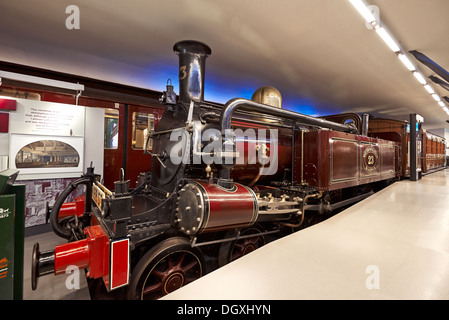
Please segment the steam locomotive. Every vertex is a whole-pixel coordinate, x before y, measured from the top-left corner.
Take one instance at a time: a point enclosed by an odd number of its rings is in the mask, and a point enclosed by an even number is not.
[[[145,150],[152,158],[152,171],[139,174],[136,189],[129,189],[129,182],[122,173],[113,192],[100,183],[92,165],[84,175],[66,188],[49,211],[51,225],[55,233],[69,241],[50,251],[40,252],[38,242],[34,245],[32,256],[32,288],[36,290],[39,277],[48,274],[63,274],[71,264],[85,270],[88,280],[100,282],[109,295],[121,287],[127,299],[157,299],[203,276],[208,270],[207,257],[213,254],[220,267],[264,245],[271,237],[280,237],[320,221],[336,210],[365,198],[401,175],[400,151],[403,146],[396,140],[368,137],[368,117],[353,116],[353,121],[338,122],[309,116],[283,109],[281,95],[273,87],[262,87],[255,92],[251,100],[235,98],[222,105],[204,101],[205,61],[212,51],[205,43],[187,40],[176,43],[172,49],[179,57],[179,98],[169,84],[161,99],[167,108],[154,131],[147,130]],[[85,194],[72,202],[65,202],[66,197],[80,186],[84,186]]]

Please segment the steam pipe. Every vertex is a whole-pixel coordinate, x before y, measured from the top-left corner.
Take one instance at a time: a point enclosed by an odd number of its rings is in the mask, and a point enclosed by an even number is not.
[[[366,136],[368,135],[369,119],[369,114],[363,114],[362,122],[361,135]]]
[[[297,121],[303,124],[317,126],[327,128],[334,130],[352,133],[358,133],[357,128],[352,124],[341,124],[323,119],[310,116],[283,109],[277,108],[242,98],[235,98],[228,101],[222,110],[220,117],[220,126],[221,132],[224,138],[224,149],[229,150],[228,146],[233,145],[232,137],[226,134],[231,128],[231,120],[234,113],[237,109],[241,109],[258,113],[281,117]],[[218,184],[226,188],[232,187],[232,181],[230,177],[230,173],[233,166],[233,161],[225,161],[219,168],[219,177]]]
[[[321,197],[322,193],[321,191],[319,194],[314,194],[306,195],[302,203],[301,213],[302,211],[301,219],[297,224],[287,223],[281,223],[282,225],[286,227],[297,228],[301,226],[304,221],[305,213],[306,209],[306,204],[309,198],[317,198]]]
[[[222,110],[220,119],[221,131],[223,135],[227,129],[231,129],[231,120],[234,112],[239,109],[286,118],[297,121],[303,124],[317,126],[350,133],[358,133],[357,128],[353,125],[341,124],[323,119],[310,116],[298,113],[284,109],[276,108],[249,100],[241,98],[236,98],[228,101]]]

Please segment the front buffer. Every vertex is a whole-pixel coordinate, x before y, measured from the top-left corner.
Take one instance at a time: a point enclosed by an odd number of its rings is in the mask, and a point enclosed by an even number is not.
[[[66,273],[66,269],[75,267],[86,270],[86,277],[94,279],[102,278],[106,288],[110,291],[129,284],[130,268],[130,240],[122,222],[130,216],[131,208],[131,196],[126,192],[119,194],[113,194],[92,178],[92,188],[85,188],[92,191],[94,201],[99,207],[108,206],[108,215],[115,218],[113,224],[107,226],[107,222],[88,211],[81,212],[80,207],[90,208],[80,203],[92,197],[87,193],[85,198],[78,198],[73,202],[65,203],[52,214],[55,221],[64,221],[64,224],[55,223],[62,233],[71,234],[67,238],[72,242],[56,246],[54,250],[40,252],[39,243],[34,244],[32,255],[32,272],[31,279],[33,291],[37,288],[39,277],[49,274],[57,275]],[[77,181],[85,181],[85,176]],[[67,222],[67,217],[72,217],[71,221]],[[60,212],[64,216],[61,220]],[[69,189],[74,187],[69,185]]]

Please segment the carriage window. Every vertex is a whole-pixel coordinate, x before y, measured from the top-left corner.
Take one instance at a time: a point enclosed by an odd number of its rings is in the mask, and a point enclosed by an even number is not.
[[[118,148],[119,116],[119,111],[116,109],[105,109],[105,117],[104,119],[105,123],[104,146],[105,149],[116,149]]]
[[[133,112],[132,118],[133,120],[132,143],[132,148],[136,150],[143,150],[149,133],[154,130],[154,115],[149,113],[141,112]],[[147,150],[152,150],[152,139],[149,139],[149,144]]]

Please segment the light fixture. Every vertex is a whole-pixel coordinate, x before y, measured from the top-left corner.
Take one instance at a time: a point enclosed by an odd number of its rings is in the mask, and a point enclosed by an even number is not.
[[[434,93],[434,94],[431,95],[434,100],[438,102],[442,101],[441,100],[441,99],[438,95]]]
[[[399,52],[398,57],[402,63],[406,66],[409,71],[415,71],[416,69],[412,62],[408,58],[405,54]]]
[[[371,23],[376,22],[376,18],[375,17],[372,13],[367,7],[366,2],[365,4],[363,0],[349,0],[351,3],[355,8],[363,17],[368,23]]]
[[[427,83],[424,77],[419,72],[415,71],[414,73],[413,71],[413,74],[418,81],[419,82],[423,85],[426,85]]]
[[[430,85],[426,84],[425,86],[424,84],[424,87],[428,93],[432,94],[436,93],[435,92]]]
[[[433,88],[428,84],[425,78],[418,70],[408,57],[404,50],[402,50],[399,44],[390,33],[388,29],[377,16],[377,19],[365,1],[366,0],[348,0],[354,7],[372,27],[381,38],[398,57],[407,69],[412,72],[417,81],[423,85],[426,90],[432,97],[446,112],[449,116],[449,110],[446,105],[442,100],[435,92]],[[449,102],[449,98],[443,97],[447,101]]]
[[[77,91],[84,91],[84,85],[77,83],[73,83],[62,81],[32,76],[16,73],[5,71],[0,71],[0,78],[3,78],[18,81],[37,84],[45,86],[55,87],[60,88]]]
[[[449,115],[449,109],[446,107],[441,108]]]
[[[401,50],[399,46],[393,38],[389,33],[384,27],[379,27],[375,29],[375,30],[382,39],[388,46],[393,52],[398,52]]]
[[[401,51],[401,50],[395,39],[394,39],[382,24],[376,18],[368,7],[368,5],[362,0],[348,0],[370,25],[371,24],[374,29],[383,40],[390,48],[393,52],[397,52]]]

